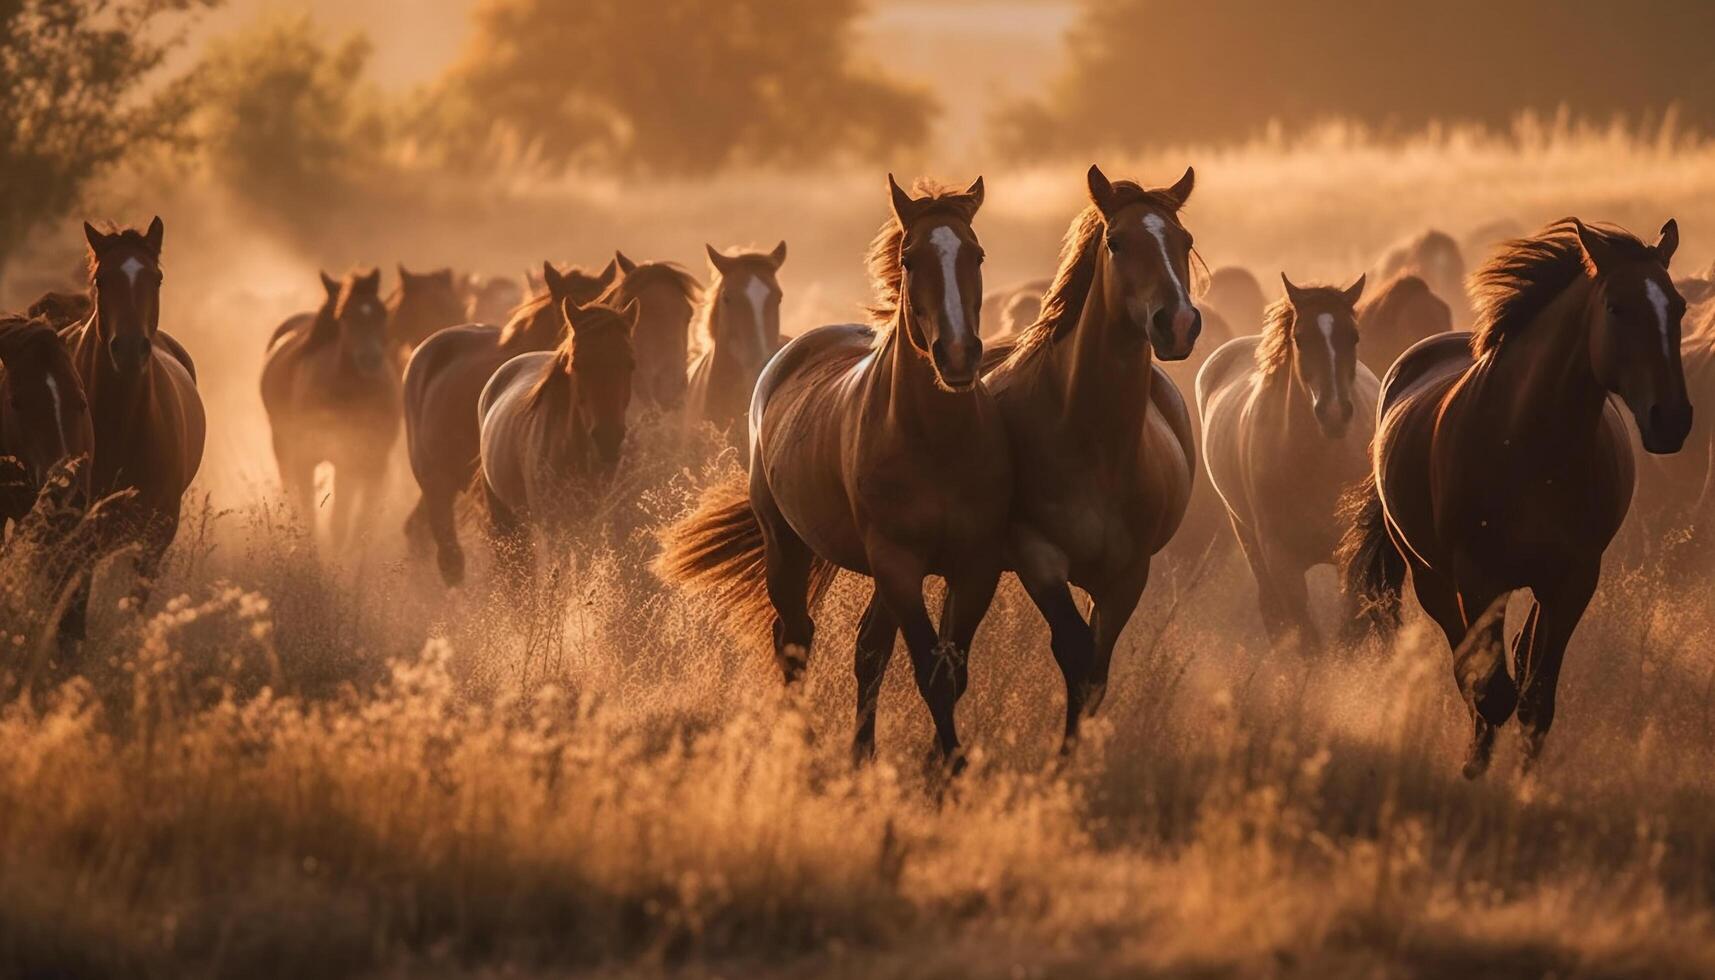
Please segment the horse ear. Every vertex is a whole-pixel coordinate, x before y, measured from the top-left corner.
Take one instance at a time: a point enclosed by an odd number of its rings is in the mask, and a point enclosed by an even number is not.
[[[104,249],[109,240],[109,236],[99,231],[86,220],[83,224],[86,240],[90,247],[98,253]]]
[[[720,252],[711,244],[705,243],[705,250],[711,266],[715,271],[724,275],[728,266],[728,258]]]
[[[1604,266],[1608,264],[1611,254],[1606,243],[1600,236],[1577,218],[1571,218],[1587,269],[1593,274],[1600,274]]]
[[[973,216],[979,210],[985,199],[985,190],[983,177],[979,175],[962,194],[968,203],[969,215]]]
[[[539,290],[543,285],[542,281],[539,275],[533,270],[526,268],[524,274],[524,279],[527,290],[533,293]]]
[[[632,260],[621,251],[615,250],[613,262],[614,262],[618,271],[628,275],[636,270],[638,264]]]
[[[608,263],[597,277],[597,282],[604,290],[619,279],[623,271],[619,263],[619,256],[617,252],[615,258]]]
[[[787,243],[782,239],[773,250],[769,254],[769,259],[777,271],[782,266],[787,254]]]
[[[1343,296],[1347,303],[1355,309],[1363,294],[1367,278],[1367,274],[1362,274],[1349,286],[1343,290]]]
[[[329,299],[336,299],[341,289],[340,281],[331,276],[324,271],[320,271],[320,278]]]
[[[551,295],[560,296],[564,291],[565,279],[550,261],[544,261],[543,265],[541,281]]]
[[[159,216],[154,216],[145,233],[145,240],[151,249],[158,257],[162,249],[164,233],[164,226],[162,220]]]
[[[378,292],[381,280],[381,270],[377,267],[371,269],[368,273],[359,277],[359,282],[366,287],[374,290]]]
[[[1087,172],[1087,183],[1090,200],[1104,215],[1110,213],[1114,198],[1113,185],[1096,164],[1092,164]]]
[[[1668,266],[1679,245],[1679,234],[1676,220],[1670,218],[1662,227],[1657,243],[1653,246],[1664,267]]]
[[[396,264],[396,268],[402,285],[414,278],[402,262]]]
[[[902,228],[908,226],[917,212],[916,201],[898,185],[891,171],[887,176],[887,181],[890,197],[890,204],[895,217]]]
[[[1292,282],[1284,272],[1281,272],[1281,278],[1288,301],[1295,309],[1298,306],[1303,295],[1302,290]]]
[[[1191,195],[1195,185],[1195,173],[1193,167],[1188,166],[1181,178],[1174,184],[1163,192],[1167,196],[1173,201],[1176,210],[1183,207]]]

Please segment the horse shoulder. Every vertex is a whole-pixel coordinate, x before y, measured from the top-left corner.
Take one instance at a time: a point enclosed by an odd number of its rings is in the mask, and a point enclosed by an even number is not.
[[[1435,381],[1466,371],[1475,362],[1470,350],[1470,334],[1462,332],[1452,332],[1428,337],[1412,345],[1390,367],[1381,383],[1381,411],[1385,413],[1401,400],[1434,385]]]
[[[1209,402],[1216,393],[1230,385],[1237,378],[1248,378],[1255,370],[1255,350],[1261,338],[1255,336],[1241,336],[1228,341],[1211,353],[1197,374],[1195,382],[1195,396],[1200,413],[1207,424]]]

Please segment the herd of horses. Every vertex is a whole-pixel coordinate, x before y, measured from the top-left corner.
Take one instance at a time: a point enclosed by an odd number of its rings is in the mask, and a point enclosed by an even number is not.
[[[1468,777],[1487,769],[1498,727],[1517,715],[1529,762],[1550,730],[1564,649],[1600,581],[1603,555],[1629,515],[1652,529],[1695,527],[1715,498],[1715,445],[1706,419],[1694,434],[1691,393],[1715,395],[1715,302],[1682,331],[1689,306],[1715,297],[1708,279],[1668,275],[1679,232],[1670,220],[1653,242],[1571,217],[1501,243],[1467,281],[1459,245],[1436,231],[1409,241],[1345,286],[1283,282],[1273,302],[1245,269],[1204,267],[1184,218],[1194,172],[1163,188],[1110,179],[1093,165],[1052,277],[985,294],[977,222],[985,188],[887,182],[889,213],[866,256],[875,295],[866,322],[818,327],[784,339],[779,318],[785,242],[768,251],[708,251],[707,288],[677,264],[615,257],[598,271],[547,264],[524,283],[399,270],[398,288],[384,295],[379,269],[322,278],[322,305],[282,322],[267,341],[260,386],[284,493],[313,526],[318,467],[334,470],[330,534],[337,548],[374,527],[399,431],[419,493],[404,530],[451,587],[465,580],[459,501],[479,502],[502,582],[531,582],[536,538],[559,539],[624,460],[629,424],[642,412],[712,427],[747,458],[747,472],[705,489],[692,513],[665,528],[654,572],[670,584],[709,596],[731,628],[770,644],[787,684],[803,676],[814,644],[817,605],[840,569],[869,578],[873,588],[857,630],[855,759],[874,755],[878,690],[901,634],[935,730],[934,760],[952,772],[964,764],[954,710],[967,685],[972,643],[1004,573],[1013,572],[1044,619],[1066,692],[1063,751],[1104,700],[1115,649],[1161,555],[1236,542],[1255,579],[1260,617],[1275,649],[1322,651],[1306,574],[1318,565],[1340,567],[1342,642],[1397,627],[1405,579],[1452,649],[1455,682],[1471,713]],[[206,429],[191,356],[160,327],[162,223],[141,231],[84,229],[90,253],[88,294],[50,294],[24,314],[0,319],[0,495],[0,523],[20,520],[66,458],[86,501],[120,492],[140,606],[178,524],[182,496],[198,472]],[[82,640],[90,576],[74,577],[58,634],[64,650]],[[1521,588],[1534,599],[1505,664],[1504,603]],[[924,601],[928,578],[946,583],[938,618]]]

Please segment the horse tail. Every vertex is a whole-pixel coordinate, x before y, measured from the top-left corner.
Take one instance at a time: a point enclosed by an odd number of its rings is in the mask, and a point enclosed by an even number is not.
[[[777,614],[769,595],[763,529],[751,505],[746,474],[734,474],[730,479],[705,489],[694,512],[662,531],[663,552],[652,565],[657,576],[663,581],[710,598],[730,628],[744,636],[769,637]],[[812,560],[807,605],[813,612],[830,587],[838,569],[818,557]]]
[[[1397,628],[1400,622],[1401,593],[1406,572],[1405,560],[1390,535],[1374,471],[1361,482],[1349,488],[1341,498],[1338,515],[1345,527],[1336,556],[1342,589],[1346,594],[1359,598],[1372,624],[1385,633]]]

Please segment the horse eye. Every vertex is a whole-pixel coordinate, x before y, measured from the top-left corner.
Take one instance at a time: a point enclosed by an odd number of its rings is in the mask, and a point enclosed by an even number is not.
[[[1120,251],[1120,240],[1115,237],[1109,236],[1106,240],[1107,247],[1111,253]]]

